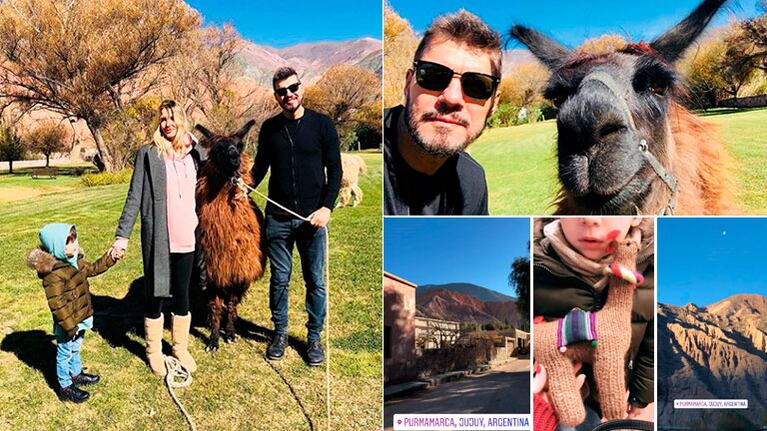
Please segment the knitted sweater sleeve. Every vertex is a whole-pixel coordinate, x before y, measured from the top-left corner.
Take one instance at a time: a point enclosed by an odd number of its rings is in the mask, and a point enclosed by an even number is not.
[[[535,393],[534,397],[533,410],[533,427],[534,431],[553,431],[556,429],[558,421],[555,412],[554,408],[539,395]]]

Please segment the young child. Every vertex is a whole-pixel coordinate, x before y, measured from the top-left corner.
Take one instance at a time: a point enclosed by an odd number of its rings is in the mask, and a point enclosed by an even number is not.
[[[632,313],[632,333],[625,336],[632,338],[626,372],[629,392],[626,406],[627,418],[641,418],[646,416],[644,410],[654,399],[654,235],[652,218],[628,217],[568,217],[559,219],[539,219],[535,221],[533,253],[534,271],[534,305],[533,316],[547,320],[555,320],[564,316],[575,307],[588,311],[597,311],[603,307],[607,296],[607,277],[601,272],[611,260],[610,250],[611,232],[618,231],[617,241],[629,235],[639,235],[641,239],[641,249],[637,257],[637,269],[644,277],[644,281],[635,291]],[[587,413],[586,422],[576,429],[590,429],[599,424],[600,416],[596,398],[592,394],[586,398]],[[584,391],[594,387],[589,364],[584,364],[583,371],[587,378]]]
[[[85,331],[93,327],[93,311],[89,288],[88,277],[99,275],[115,264],[115,258],[108,252],[92,264],[83,260],[83,254],[78,245],[76,226],[60,223],[52,223],[43,227],[39,234],[40,247],[33,250],[28,256],[28,265],[37,272],[43,283],[49,307],[53,316],[55,337],[57,341],[56,372],[59,384],[58,396],[62,401],[85,402],[91,395],[77,386],[96,384],[100,376],[83,372],[80,355],[81,347]]]

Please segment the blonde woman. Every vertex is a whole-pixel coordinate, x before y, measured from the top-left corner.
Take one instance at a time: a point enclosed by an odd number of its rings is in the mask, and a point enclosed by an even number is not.
[[[116,233],[116,238],[112,250],[115,256],[123,257],[137,216],[141,213],[141,242],[146,294],[145,321],[146,352],[148,364],[154,374],[161,377],[166,374],[162,349],[163,321],[162,308],[166,298],[172,298],[172,353],[187,371],[196,371],[196,363],[188,351],[188,344],[191,315],[189,311],[189,290],[196,246],[195,231],[198,222],[195,210],[195,188],[197,171],[205,156],[204,150],[192,137],[183,111],[172,99],[161,102],[157,112],[157,128],[153,137],[153,142],[140,148],[137,154],[131,183]]]

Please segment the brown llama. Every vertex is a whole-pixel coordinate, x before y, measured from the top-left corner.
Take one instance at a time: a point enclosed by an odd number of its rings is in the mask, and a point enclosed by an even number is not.
[[[548,376],[549,392],[553,406],[561,423],[569,427],[574,427],[585,420],[585,411],[581,393],[574,374],[572,361],[591,363],[593,367],[594,379],[597,386],[596,391],[603,417],[609,420],[624,418],[627,404],[626,373],[626,359],[631,343],[631,316],[635,285],[630,282],[616,276],[610,276],[606,300],[603,309],[592,313],[594,317],[593,323],[598,343],[583,340],[560,349],[561,332],[559,328],[560,320],[538,323],[533,325],[534,341],[534,358],[545,367]],[[613,263],[629,271],[635,271],[637,254],[640,248],[640,241],[633,237],[628,237],[621,242],[613,242],[614,252]]]
[[[339,193],[339,201],[336,206],[337,208],[347,206],[351,200],[351,206],[355,207],[362,201],[363,193],[358,183],[360,175],[367,173],[367,166],[364,160],[357,155],[341,153],[342,171],[341,187]]]
[[[226,319],[223,337],[225,342],[235,342],[236,336],[237,305],[241,302],[251,283],[263,276],[266,256],[263,244],[263,215],[253,200],[239,189],[235,183],[237,178],[242,178],[246,183],[250,182],[250,159],[244,152],[243,138],[255,122],[251,120],[233,136],[215,135],[199,124],[195,128],[205,136],[201,142],[209,151],[209,157],[199,174],[196,197],[200,231],[200,242],[204,255],[205,273],[208,277],[206,290],[211,334],[206,351],[218,350],[222,316],[226,311]]]
[[[735,185],[731,177],[732,159],[723,144],[714,137],[713,127],[692,115],[677,102],[685,86],[673,65],[700,34],[726,0],[705,0],[685,19],[650,43],[631,43],[615,52],[594,55],[578,50],[569,50],[537,31],[518,25],[513,26],[511,36],[526,46],[552,73],[543,94],[559,109],[557,120],[557,151],[560,191],[555,203],[555,214],[665,214],[712,215],[736,211],[734,204]]]

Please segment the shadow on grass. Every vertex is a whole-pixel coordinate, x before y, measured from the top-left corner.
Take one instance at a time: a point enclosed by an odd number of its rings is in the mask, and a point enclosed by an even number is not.
[[[265,327],[238,316],[235,326],[238,336],[261,344],[268,345],[274,335],[274,331]],[[288,341],[288,347],[296,351],[304,361],[309,362],[306,353],[308,346],[307,342],[293,336],[289,336]],[[189,333],[198,338],[206,345],[208,344],[210,330],[207,324],[200,324],[192,327]],[[226,343],[222,342],[221,349],[226,348]]]
[[[144,320],[144,278],[140,277],[132,282],[126,295],[120,299],[108,296],[91,295],[94,312],[94,331],[106,341],[110,346],[123,348],[143,360],[145,356],[145,348],[143,344],[130,338],[128,333],[133,332],[143,338],[144,334],[143,324]]]
[[[42,373],[49,387],[55,391],[58,387],[58,381],[56,375],[56,348],[55,337],[51,334],[41,330],[31,330],[27,331],[18,331],[7,335],[0,344],[0,350],[13,353],[17,358],[28,366]]]

